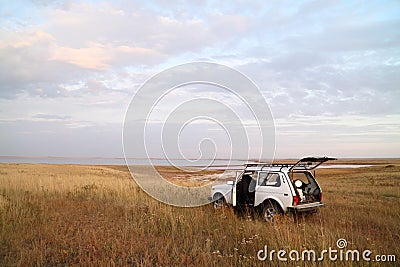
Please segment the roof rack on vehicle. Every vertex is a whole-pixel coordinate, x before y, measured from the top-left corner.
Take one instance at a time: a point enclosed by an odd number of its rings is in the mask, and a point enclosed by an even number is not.
[[[271,163],[273,164],[265,163],[248,163],[243,166],[245,166],[245,170],[258,170],[263,170],[263,168],[265,168],[280,167],[280,171],[281,169],[286,167],[291,169],[288,171],[299,170],[311,170],[316,168],[323,163],[329,160],[336,160],[336,158],[324,157],[306,157],[301,159],[294,164],[284,163]]]
[[[272,163],[274,164],[266,163],[248,163],[244,165],[245,172],[246,171],[262,171],[262,170],[275,167],[280,169],[281,170],[284,168],[289,168],[293,166],[293,164],[282,164]]]
[[[277,167],[281,167],[281,166],[285,167],[289,167],[295,165],[293,164],[285,164],[271,163],[273,164],[267,163],[249,163],[245,164],[246,167],[259,166]]]

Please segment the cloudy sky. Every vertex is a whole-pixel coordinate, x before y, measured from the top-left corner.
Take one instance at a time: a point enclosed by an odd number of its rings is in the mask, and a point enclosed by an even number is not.
[[[126,110],[134,94],[143,83],[157,73],[175,65],[195,61],[207,61],[224,64],[240,71],[255,82],[267,100],[274,118],[276,130],[276,156],[287,158],[312,155],[325,155],[341,157],[400,157],[400,1],[190,1],[189,5],[181,1],[61,1],[41,0],[0,2],[0,155],[19,156],[80,156],[123,157],[122,130]]]

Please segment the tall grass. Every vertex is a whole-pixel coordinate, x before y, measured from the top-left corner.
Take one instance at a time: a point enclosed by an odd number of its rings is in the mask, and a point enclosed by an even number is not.
[[[257,252],[266,245],[271,249],[299,250],[310,249],[320,251],[329,247],[336,249],[336,239],[345,238],[349,249],[369,249],[375,254],[395,254],[399,259],[400,221],[400,168],[396,165],[389,167],[382,166],[359,169],[323,169],[317,171],[317,178],[324,191],[324,202],[328,205],[318,214],[297,218],[286,216],[275,224],[269,224],[261,221],[250,211],[237,212],[230,208],[215,212],[210,205],[196,208],[178,208],[159,203],[147,195],[135,184],[126,168],[117,166],[42,165],[32,164],[0,164],[0,266],[63,266],[67,265],[110,266],[249,266],[282,265],[278,260],[262,262],[257,259]],[[289,266],[366,266],[367,262],[332,262],[327,259],[322,262],[288,262]],[[387,262],[388,266],[397,264]]]

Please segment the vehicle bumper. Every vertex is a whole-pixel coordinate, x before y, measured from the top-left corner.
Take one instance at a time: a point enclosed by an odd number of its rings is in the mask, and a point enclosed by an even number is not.
[[[317,211],[318,208],[325,206],[325,204],[320,202],[316,203],[301,204],[296,206],[290,207],[288,209],[293,212],[297,213],[308,212],[313,212]]]

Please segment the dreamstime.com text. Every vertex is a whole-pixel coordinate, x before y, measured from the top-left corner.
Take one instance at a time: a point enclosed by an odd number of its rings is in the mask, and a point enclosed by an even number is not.
[[[312,249],[306,249],[301,251],[293,250],[288,251],[283,249],[279,250],[269,250],[267,245],[262,249],[257,252],[257,256],[258,260],[263,261],[267,260],[272,261],[276,259],[279,261],[322,261],[326,260],[335,261],[353,261],[357,262],[362,260],[368,262],[396,262],[396,255],[392,254],[393,255],[373,255],[372,251],[367,249],[361,251],[357,249],[345,249],[347,246],[347,242],[345,239],[339,238],[336,243],[337,249],[330,247],[326,249],[320,251],[316,251]]]

